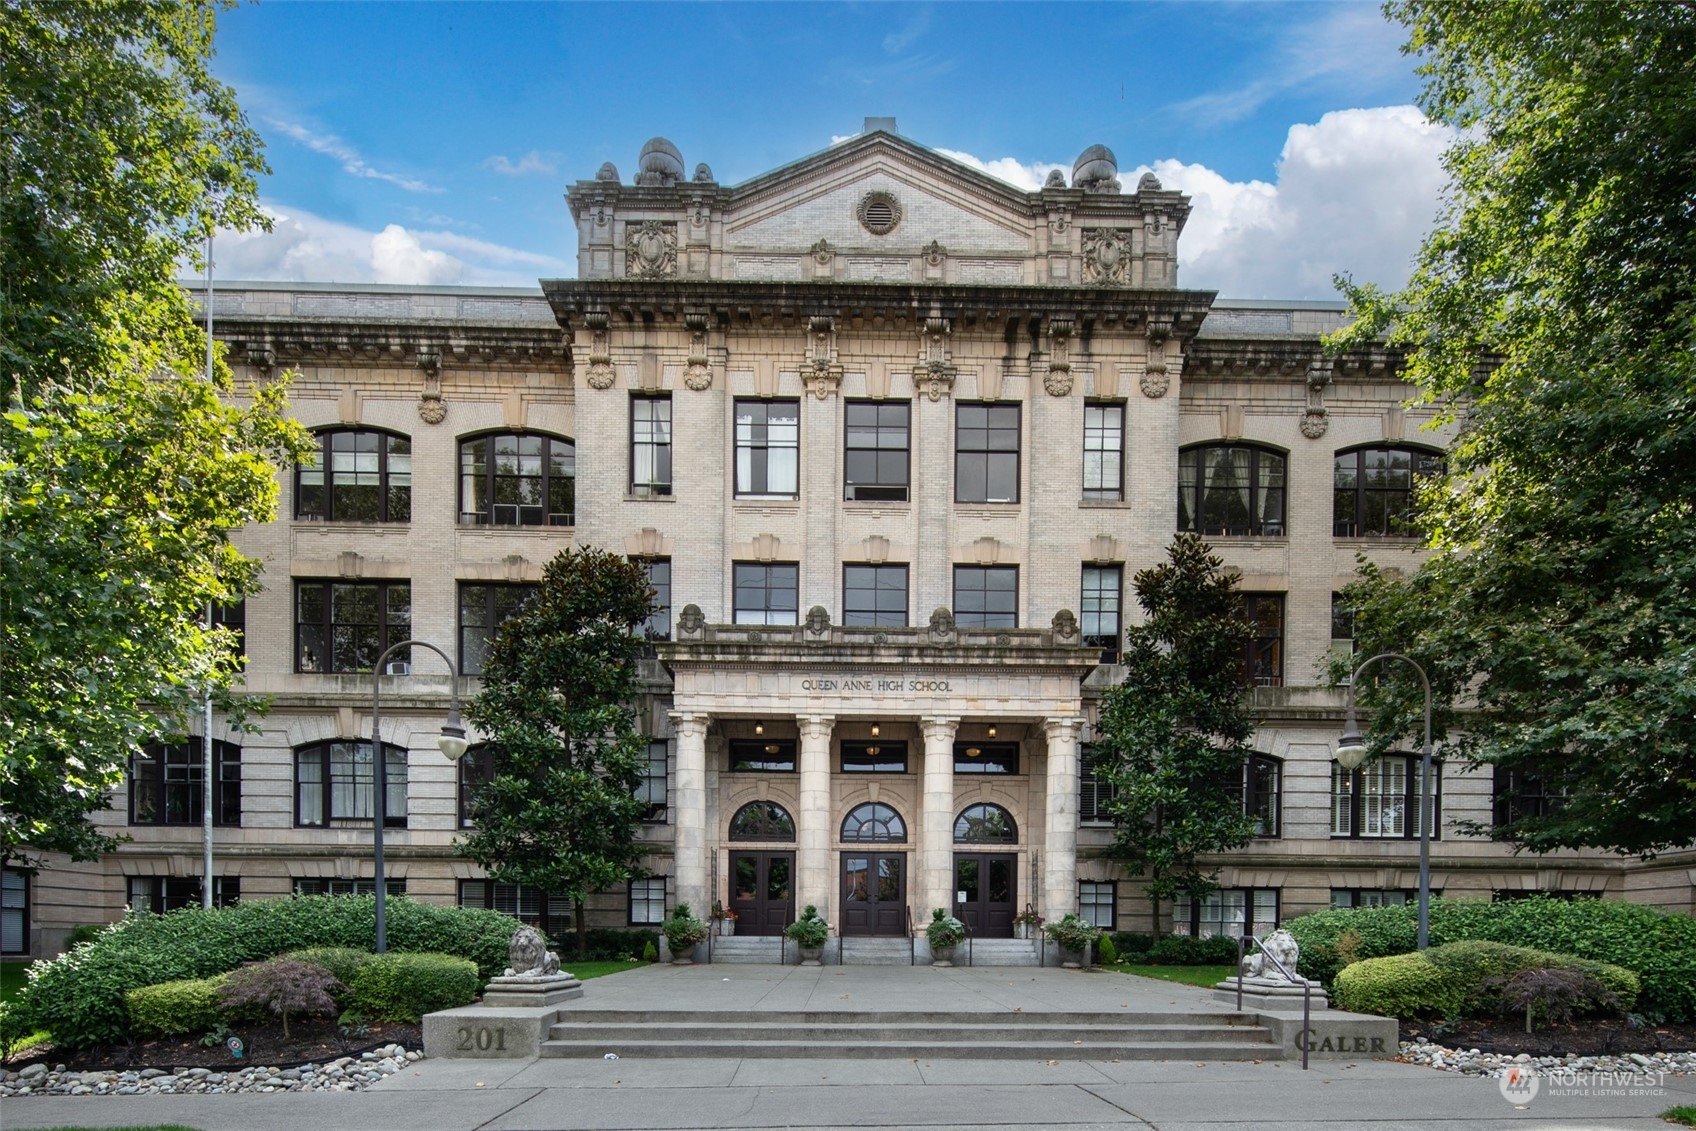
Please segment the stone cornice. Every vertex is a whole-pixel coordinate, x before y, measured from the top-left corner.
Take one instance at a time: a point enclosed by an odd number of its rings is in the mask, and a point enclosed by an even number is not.
[[[569,361],[568,340],[554,328],[445,324],[429,320],[364,321],[278,317],[227,317],[214,323],[215,336],[230,346],[231,362],[262,369],[326,363],[417,366],[428,370],[448,366],[475,366],[480,368],[563,369]]]

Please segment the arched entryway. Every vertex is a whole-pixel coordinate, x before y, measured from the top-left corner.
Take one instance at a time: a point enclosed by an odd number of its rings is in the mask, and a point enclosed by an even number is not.
[[[966,924],[975,938],[1012,938],[1013,918],[1017,911],[1017,854],[993,850],[998,846],[1012,847],[1018,843],[1018,828],[1011,814],[1000,805],[982,803],[969,806],[958,814],[954,828],[955,853],[954,862],[956,913]]]
[[[887,804],[869,802],[852,808],[842,824],[841,837],[845,847],[842,853],[842,910],[840,931],[844,936],[905,935],[909,914],[906,902],[907,853],[871,847],[904,844],[907,840],[906,824],[898,812]]]
[[[730,852],[730,909],[737,917],[737,934],[775,937],[795,918],[794,892],[795,856],[793,849],[757,847],[745,842],[794,843],[796,838],[794,819],[783,806],[771,801],[756,801],[743,806],[732,816],[729,828]]]

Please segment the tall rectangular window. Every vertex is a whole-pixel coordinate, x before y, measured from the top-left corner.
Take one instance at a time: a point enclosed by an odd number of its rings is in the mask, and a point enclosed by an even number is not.
[[[907,585],[909,568],[903,564],[854,565],[844,565],[843,625],[852,626],[906,626],[908,621]]]
[[[735,493],[739,496],[798,496],[799,402],[794,400],[737,400],[735,404]]]
[[[185,743],[149,745],[130,759],[129,819],[132,825],[200,825],[204,817],[204,768],[202,739],[194,736]],[[241,824],[241,747],[215,739],[213,743],[214,765],[213,818],[216,825],[235,827]]]
[[[1282,652],[1284,613],[1284,594],[1247,593],[1243,596],[1243,615],[1254,628],[1254,635],[1245,649],[1245,682],[1250,686],[1282,687]]]
[[[485,880],[460,880],[458,902],[460,907],[494,910],[513,917],[555,939],[565,936],[572,930],[570,900],[562,895],[551,895],[533,887]]]
[[[668,744],[665,739],[649,740],[641,783],[637,787],[636,796],[647,805],[642,820],[661,824],[667,820],[667,794]]]
[[[910,431],[910,405],[906,402],[851,402],[845,405],[845,460],[844,464],[845,500],[904,501],[908,500]]]
[[[1016,405],[968,404],[957,406],[956,457],[956,501],[962,503],[1015,503],[1019,501],[1020,459],[1020,407]]]
[[[1084,647],[1100,649],[1102,664],[1118,663],[1120,654],[1120,610],[1122,586],[1122,566],[1083,566],[1080,624]]]
[[[388,645],[409,639],[411,626],[410,583],[350,583],[301,581],[296,583],[297,625],[297,672],[369,672]],[[392,655],[387,662],[391,674],[400,674],[410,666],[410,647]]]
[[[672,494],[672,401],[670,395],[636,395],[631,398],[631,494],[665,496]]]
[[[1116,929],[1116,882],[1079,881],[1078,892],[1079,916],[1091,926],[1106,930]]]
[[[1385,753],[1351,772],[1332,762],[1331,836],[1379,839],[1411,839],[1419,836],[1420,780],[1420,757]],[[1442,763],[1433,761],[1431,837],[1440,837]]]
[[[495,777],[494,748],[488,744],[479,744],[469,749],[458,762],[458,805],[459,823],[461,828],[475,828],[474,814],[476,793]]]
[[[234,638],[232,651],[235,656],[245,656],[245,636],[246,620],[245,599],[230,605],[214,605],[212,613],[212,624],[230,631]]]
[[[459,661],[461,673],[467,675],[481,675],[489,647],[499,626],[522,609],[536,592],[537,585],[525,583],[461,583],[459,587]]]
[[[1123,499],[1124,405],[1116,403],[1086,403],[1084,410],[1083,477],[1083,498],[1087,500],[1118,501]]]
[[[733,564],[733,622],[739,624],[793,625],[797,623],[798,597],[798,563],[754,563],[738,562]]]
[[[22,872],[9,869],[0,869],[0,954],[16,955],[29,953],[29,876]]]
[[[660,924],[666,919],[666,880],[662,877],[629,880],[629,923],[636,926]]]
[[[954,568],[954,611],[957,625],[962,628],[1017,628],[1017,566],[959,566]]]
[[[327,827],[337,821],[371,821],[376,784],[369,742],[330,741],[296,749],[296,824],[305,827]],[[386,803],[384,807],[384,825],[404,827],[407,819],[408,758],[406,749],[385,743]]]
[[[1079,819],[1081,823],[1100,824],[1111,824],[1114,819],[1108,807],[1115,794],[1114,785],[1104,776],[1103,763],[1112,757],[1110,753],[1099,748],[1086,746],[1082,751],[1079,763]]]
[[[1279,915],[1279,889],[1262,889],[1228,888],[1219,890],[1199,899],[1184,895],[1178,896],[1174,908],[1174,933],[1203,937],[1215,936],[1238,937],[1247,934],[1262,936],[1277,926]]]
[[[1565,804],[1570,790],[1559,780],[1558,774],[1494,765],[1493,769],[1493,824],[1500,826],[1527,819],[1553,816]]]
[[[672,564],[670,559],[662,558],[637,559],[644,569],[649,583],[655,590],[654,609],[643,626],[643,632],[647,640],[667,640],[671,639]]]

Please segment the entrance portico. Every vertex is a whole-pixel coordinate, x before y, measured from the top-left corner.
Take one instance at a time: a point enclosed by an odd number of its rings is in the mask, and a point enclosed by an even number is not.
[[[671,723],[676,746],[674,898],[698,909],[749,898],[738,876],[793,854],[793,906],[815,905],[840,933],[898,935],[921,928],[935,906],[969,914],[979,934],[1002,934],[1024,901],[1051,918],[1076,909],[1076,838],[1082,678],[1095,666],[1096,652],[1082,647],[1072,615],[1062,612],[1050,629],[961,630],[944,614],[926,628],[831,627],[818,609],[800,626],[706,625],[692,606],[678,617],[676,639],[659,650],[673,677]],[[770,918],[776,897],[770,876],[756,876],[762,915]]]

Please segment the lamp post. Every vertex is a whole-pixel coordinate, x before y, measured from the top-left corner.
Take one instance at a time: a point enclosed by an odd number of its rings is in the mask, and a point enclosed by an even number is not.
[[[406,640],[390,646],[380,654],[373,669],[372,732],[373,769],[375,797],[373,807],[375,903],[375,949],[377,953],[386,953],[386,896],[384,846],[384,829],[386,814],[386,760],[382,747],[380,729],[380,683],[385,664],[391,655],[403,648],[423,647],[439,655],[448,666],[450,674],[450,713],[437,739],[438,747],[449,760],[455,762],[464,755],[469,745],[460,715],[457,673],[451,660],[440,648],[421,640]]]
[[[1411,666],[1419,676],[1424,692],[1424,719],[1420,785],[1418,913],[1417,947],[1421,952],[1428,947],[1430,886],[1429,849],[1431,818],[1432,745],[1431,734],[1432,702],[1431,685],[1424,669],[1407,655],[1385,652],[1373,656],[1359,664],[1352,675],[1346,695],[1346,715],[1344,732],[1338,741],[1336,756],[1338,763],[1351,773],[1366,760],[1367,748],[1356,721],[1354,687],[1362,672],[1370,665],[1381,660],[1400,660]]]

